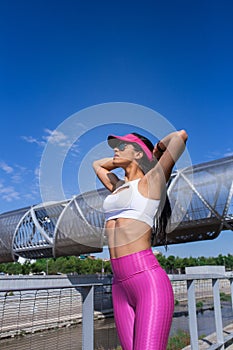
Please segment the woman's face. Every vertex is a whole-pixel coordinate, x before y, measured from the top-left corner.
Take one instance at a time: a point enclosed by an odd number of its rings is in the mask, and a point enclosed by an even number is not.
[[[133,144],[121,141],[114,148],[114,154],[113,161],[115,165],[121,166],[128,165],[129,163],[134,161],[142,157],[143,153],[142,151],[136,150]],[[139,157],[139,153],[141,154]]]

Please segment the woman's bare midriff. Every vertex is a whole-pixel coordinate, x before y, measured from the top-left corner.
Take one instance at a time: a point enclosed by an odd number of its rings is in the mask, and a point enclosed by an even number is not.
[[[107,221],[105,227],[105,232],[108,239],[109,250],[111,258],[116,258],[138,252],[142,250],[149,249],[151,246],[151,227],[145,223],[134,219],[120,218]]]

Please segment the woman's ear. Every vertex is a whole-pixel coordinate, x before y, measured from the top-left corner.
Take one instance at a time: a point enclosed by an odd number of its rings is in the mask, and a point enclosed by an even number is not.
[[[142,158],[143,156],[143,152],[141,151],[136,151],[135,158],[136,159],[138,160]]]

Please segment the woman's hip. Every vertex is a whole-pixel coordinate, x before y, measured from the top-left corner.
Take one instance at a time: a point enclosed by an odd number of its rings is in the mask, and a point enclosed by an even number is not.
[[[161,268],[160,264],[153,253],[151,248],[117,258],[111,258],[111,264],[115,282],[116,281],[122,281],[127,279],[137,274],[148,270]]]

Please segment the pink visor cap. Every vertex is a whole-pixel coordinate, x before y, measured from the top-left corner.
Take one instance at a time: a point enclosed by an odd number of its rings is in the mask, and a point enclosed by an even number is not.
[[[149,160],[152,161],[153,159],[153,155],[152,150],[150,150],[146,144],[137,136],[133,134],[126,134],[128,135],[121,136],[113,135],[109,135],[107,139],[108,141],[108,143],[111,148],[115,148],[119,142],[119,141],[123,141],[131,143],[135,143],[140,146],[140,147],[144,152]],[[153,146],[151,143],[152,146],[151,149]],[[148,141],[150,142],[149,139]]]

